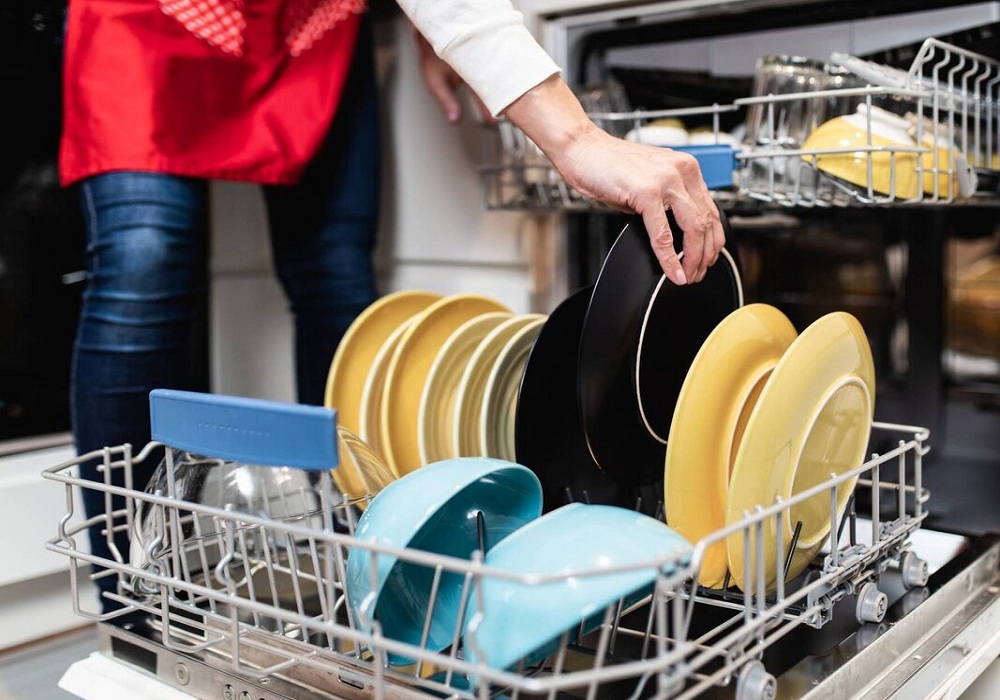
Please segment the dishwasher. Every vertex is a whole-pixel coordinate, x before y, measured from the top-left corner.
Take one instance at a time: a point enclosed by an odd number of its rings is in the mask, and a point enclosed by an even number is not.
[[[926,485],[925,465],[938,428],[884,420],[872,422],[870,459],[790,497],[746,511],[743,518],[703,538],[684,556],[651,559],[638,565],[653,581],[645,595],[605,605],[535,662],[495,668],[475,658],[482,621],[506,615],[503,606],[487,607],[477,592],[492,582],[510,581],[540,595],[545,586],[567,586],[607,571],[582,569],[562,576],[513,575],[487,566],[480,551],[469,560],[365,541],[355,529],[367,502],[338,499],[328,456],[310,465],[299,508],[244,509],[196,503],[181,496],[174,475],[190,427],[215,424],[192,406],[173,431],[154,431],[155,442],[144,447],[114,446],[47,469],[44,476],[65,488],[68,508],[47,548],[70,558],[75,611],[97,622],[102,655],[197,698],[272,700],[282,698],[527,697],[646,698],[941,698],[958,696],[1000,655],[1000,535],[939,532],[926,526],[935,498]],[[739,98],[732,102],[652,110],[592,111],[593,118],[611,131],[632,131],[655,119],[697,118],[709,125],[710,148],[697,154],[707,176],[736,174],[715,192],[721,207],[738,212],[762,204],[774,212],[862,207],[924,211],[994,202],[997,193],[978,191],[991,172],[1000,139],[1000,66],[990,58],[933,38],[919,45],[909,70],[895,71],[849,56],[858,69],[878,73],[865,86]],[[837,148],[808,148],[774,142],[754,149],[724,148],[722,126],[731,115],[755,111],[769,136],[789,104],[847,96],[871,115],[876,101],[896,97],[916,106],[916,146],[878,145],[869,120],[866,143]],[[489,208],[588,214],[599,210],[568,188],[517,131],[502,124],[486,138],[488,154],[481,175]],[[415,642],[384,635],[369,600],[350,600],[345,565],[352,557],[390,561],[432,571],[424,634]],[[469,618],[443,648],[429,644],[427,631],[444,579],[460,582],[458,591]],[[819,506],[830,526],[805,571],[785,581],[802,526],[795,514],[806,503]],[[723,541],[740,543],[746,563],[743,574],[710,588],[698,583],[705,552]],[[90,555],[80,544],[89,527],[100,527],[107,537],[139,529],[152,522],[151,534],[129,553],[113,547],[111,560]],[[336,430],[334,414],[303,430],[295,415],[260,446],[268,454],[301,454],[303,433]],[[117,612],[101,614],[81,598],[86,566],[94,565],[116,581]],[[867,177],[862,186],[831,176],[823,166],[845,155],[864,163]],[[158,490],[137,488],[131,475],[135,466],[161,460],[163,480]],[[107,512],[88,521],[73,506],[82,489],[103,494]],[[94,458],[102,463],[103,483],[81,480],[74,467]],[[234,456],[207,443],[196,459],[224,464]],[[259,436],[259,417],[225,427],[242,436]],[[907,162],[916,168],[916,192],[899,192]],[[878,191],[873,174],[879,163],[888,164],[889,192]],[[937,140],[960,143],[962,158],[938,154]]]
[[[874,434],[889,439],[896,447],[786,500],[764,508],[698,542],[690,556],[641,562],[653,582],[647,596],[614,602],[594,616],[596,622],[566,635],[539,663],[498,669],[466,657],[476,646],[476,626],[458,628],[445,648],[428,643],[427,628],[445,577],[460,581],[460,595],[473,619],[506,615],[504,606],[485,607],[474,591],[495,579],[513,579],[534,594],[609,570],[581,570],[558,576],[514,575],[484,565],[480,553],[469,560],[371,542],[355,536],[358,502],[338,498],[327,461],[314,462],[299,482],[316,486],[281,491],[254,508],[219,507],[183,497],[180,471],[191,454],[151,443],[135,454],[128,445],[92,453],[46,470],[45,477],[64,484],[70,507],[48,549],[103,568],[99,576],[116,576],[119,611],[99,614],[80,598],[73,602],[78,613],[99,621],[100,651],[112,659],[199,698],[499,697],[842,697],[862,692],[868,697],[943,697],[969,683],[992,659],[1000,643],[998,571],[998,538],[932,538],[914,549],[930,496],[922,486],[922,461],[929,449],[927,431],[918,427],[875,423]],[[335,412],[306,427],[309,409],[281,409],[292,416],[275,427],[271,406],[257,401],[248,422],[224,421],[210,408],[225,398],[209,397],[184,408],[181,424],[153,430],[168,445],[200,446],[198,459],[219,470],[234,440],[271,426],[263,452],[302,464],[320,432],[335,430]],[[418,642],[390,638],[371,617],[370,600],[350,602],[345,563],[358,556],[433,570],[424,633]],[[787,542],[784,535],[798,505],[810,500],[828,504],[831,529],[813,563],[798,577],[765,582],[768,565],[787,572],[802,521]],[[735,536],[751,561],[741,580],[712,591],[698,584],[698,570],[707,547]],[[133,532],[130,556],[113,548],[113,559],[97,558],[77,546],[89,526],[97,526],[113,541],[114,532]],[[73,510],[74,492],[84,488],[105,494],[107,513],[87,520]],[[132,468],[151,459],[164,461],[153,489],[134,489]],[[76,463],[95,458],[101,461],[104,483],[82,480],[73,473]],[[207,425],[226,428],[222,449],[201,428]],[[870,519],[859,517],[855,502],[862,494],[872,506]],[[75,592],[86,569],[70,568]],[[846,508],[839,507],[838,493],[853,489]]]

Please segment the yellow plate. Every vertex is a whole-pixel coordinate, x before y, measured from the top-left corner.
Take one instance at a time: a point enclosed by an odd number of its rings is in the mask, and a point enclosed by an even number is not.
[[[363,388],[360,409],[360,418],[361,424],[360,437],[384,458],[385,451],[384,442],[381,432],[380,407],[390,360],[403,334],[421,314],[403,322],[382,345],[371,365]],[[394,474],[394,469],[389,465]]]
[[[795,328],[784,314],[771,305],[751,304],[734,311],[720,322],[704,342],[689,368],[675,406],[666,450],[664,501],[668,524],[690,542],[696,542],[725,525],[730,473],[748,419],[770,374],[797,335]],[[720,587],[728,570],[725,542],[717,541],[704,552],[698,581],[706,587]]]
[[[421,312],[439,299],[440,295],[424,291],[403,291],[386,295],[368,306],[350,325],[336,350],[328,373],[324,403],[327,408],[336,408],[338,425],[342,425],[355,433],[360,431],[361,420],[360,407],[363,389],[369,369],[380,348],[393,331],[406,320]]]
[[[768,506],[829,479],[831,473],[844,473],[863,463],[870,432],[875,392],[875,375],[870,346],[860,323],[849,313],[835,312],[813,322],[790,346],[770,376],[750,417],[733,466],[726,517],[727,526],[743,519],[759,505]],[[788,573],[789,580],[802,571],[816,555],[831,527],[829,493],[825,491],[793,508],[783,520],[783,542],[789,547],[795,522],[801,521],[802,528]],[[752,543],[749,562],[745,560],[744,534],[738,533],[727,538],[728,563],[735,583],[743,588],[747,579],[756,583],[758,574],[754,567],[758,543]],[[773,516],[762,523],[763,577],[768,590],[774,587],[779,574],[776,560],[777,524]],[[838,487],[837,512],[842,512],[855,484],[853,480]]]
[[[483,400],[491,371],[505,346],[521,329],[537,320],[538,314],[525,314],[514,316],[495,328],[480,342],[466,366],[459,384],[453,416],[453,451],[460,456],[486,456],[486,452],[480,443],[479,436],[480,417],[483,411]]]
[[[501,350],[487,379],[482,402],[479,426],[479,438],[480,448],[486,456],[515,461],[514,417],[520,381],[530,351],[547,318],[545,315],[535,314],[524,317],[533,319],[520,328],[506,343]]]
[[[383,454],[393,471],[401,476],[421,467],[418,418],[421,398],[428,373],[439,350],[450,335],[466,321],[485,313],[511,311],[495,300],[477,295],[453,295],[440,300],[428,308],[403,334],[390,360],[379,413],[384,450]]]
[[[475,317],[461,326],[450,336],[436,356],[422,394],[418,418],[421,461],[425,464],[459,456],[453,450],[453,418],[458,388],[464,369],[479,343],[497,326],[512,317],[511,313],[493,312]]]
[[[368,498],[375,495],[396,478],[373,448],[352,432],[342,426],[338,426],[338,445],[340,464],[332,473],[334,482],[343,495],[350,500],[358,500],[358,506],[363,509],[366,505]]]

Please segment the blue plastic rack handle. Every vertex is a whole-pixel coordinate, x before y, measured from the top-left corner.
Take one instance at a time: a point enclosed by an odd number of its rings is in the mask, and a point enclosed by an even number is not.
[[[707,144],[705,145],[675,146],[672,150],[689,153],[697,159],[705,182],[709,189],[719,189],[732,187],[734,183],[734,171],[737,166],[736,149],[729,145],[723,144]]]
[[[252,464],[293,467],[314,470],[327,470],[338,466],[336,422],[336,411],[332,409],[247,398],[162,389],[150,392],[151,424],[152,438],[166,445],[206,456]]]

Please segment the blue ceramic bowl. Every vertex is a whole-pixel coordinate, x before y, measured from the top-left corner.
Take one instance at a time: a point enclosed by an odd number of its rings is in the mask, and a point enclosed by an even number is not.
[[[602,621],[604,609],[620,600],[635,602],[648,592],[658,573],[657,562],[666,574],[687,563],[693,546],[666,525],[646,515],[614,506],[571,504],[553,511],[528,524],[492,548],[486,555],[485,564],[514,574],[559,575],[555,581],[532,585],[488,576],[481,579],[482,619],[475,618],[477,594],[468,602],[465,618],[465,657],[473,662],[483,661],[495,670],[513,668],[520,660],[531,665],[556,650],[564,633],[596,628]],[[650,564],[630,571],[602,574],[600,570],[643,563]]]
[[[363,541],[468,559],[479,547],[477,512],[483,514],[486,550],[541,514],[542,492],[538,478],[526,467],[502,460],[476,457],[443,460],[416,470],[385,487],[369,504],[357,525],[356,537]],[[374,593],[374,603],[367,612],[378,620],[386,637],[419,646],[428,610],[435,570],[383,554],[373,557],[370,551],[352,547],[347,560],[347,596],[356,621],[367,632],[370,626],[360,613],[364,601]],[[427,648],[437,652],[453,643],[461,611],[464,576],[458,572],[442,572],[430,625]],[[410,663],[410,659],[392,656],[391,663]]]

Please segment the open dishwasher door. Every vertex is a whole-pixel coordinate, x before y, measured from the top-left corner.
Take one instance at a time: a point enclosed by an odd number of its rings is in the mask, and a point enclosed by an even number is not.
[[[779,645],[773,650],[775,665],[793,664],[777,676],[776,698],[958,698],[995,661],[1000,651],[1000,571],[998,565],[1000,538],[994,535],[968,538],[923,529],[913,537],[913,548],[927,558],[931,573],[926,586],[907,590],[901,580],[909,574],[905,568],[883,575],[878,587],[888,595],[888,609],[882,623],[866,623],[846,632],[839,630],[843,638],[823,650],[819,639],[805,646]],[[839,631],[823,630],[821,635],[828,640]],[[853,618],[849,610],[840,620]],[[860,606],[864,601],[848,601]]]

